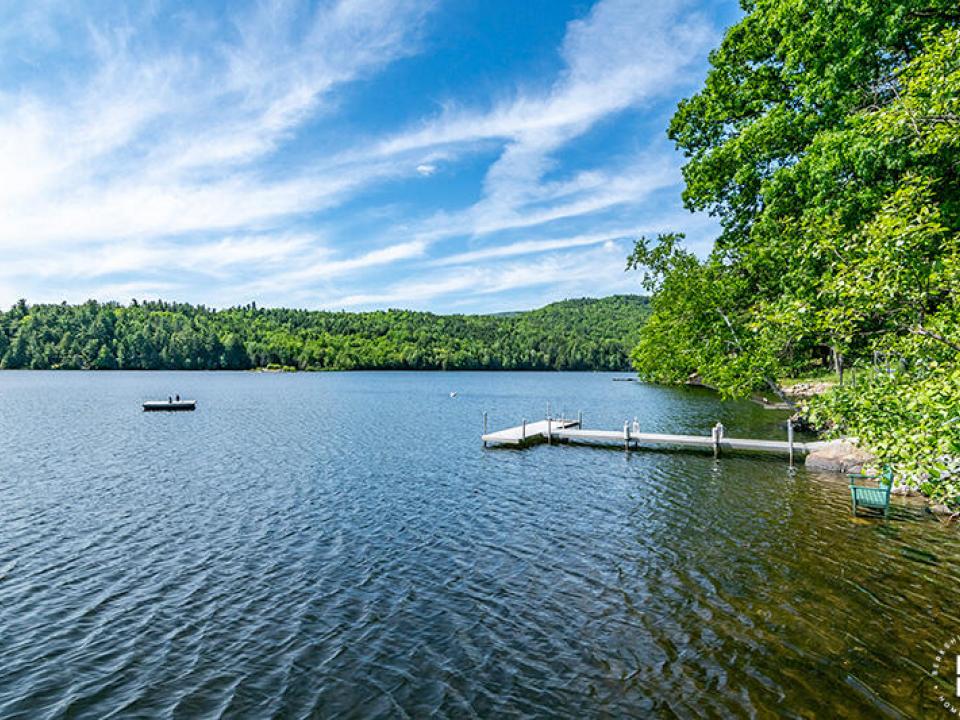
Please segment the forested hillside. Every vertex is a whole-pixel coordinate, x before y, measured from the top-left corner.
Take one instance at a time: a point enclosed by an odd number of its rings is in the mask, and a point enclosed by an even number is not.
[[[628,264],[644,269],[647,290],[654,292],[651,317],[632,358],[644,378],[679,383],[695,372],[726,395],[745,395],[761,387],[777,392],[777,378],[833,368],[842,385],[808,407],[808,418],[817,425],[856,438],[934,495],[960,505],[960,449],[960,7],[955,0],[750,0],[742,1],[746,16],[728,32],[711,57],[711,69],[701,91],[680,103],[668,133],[686,156],[684,201],[691,210],[707,210],[720,219],[723,230],[705,261],[684,250],[677,235],[662,235],[656,243],[639,242]],[[844,368],[861,367],[855,387]]]
[[[218,310],[178,303],[135,301],[129,306],[91,301],[81,305],[30,305],[22,301],[7,312],[0,312],[0,367],[10,369],[248,369],[276,364],[310,370],[417,369],[621,370],[629,366],[628,354],[647,315],[647,299],[637,296],[614,296],[602,299],[565,300],[533,311],[500,315],[443,315],[397,310],[357,313],[258,308],[254,305]]]

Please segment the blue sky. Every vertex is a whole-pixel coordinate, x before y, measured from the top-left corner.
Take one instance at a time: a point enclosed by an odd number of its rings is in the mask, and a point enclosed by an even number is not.
[[[664,134],[677,100],[696,90],[705,75],[707,54],[739,12],[735,0],[383,0],[163,2],[13,0],[0,10],[0,303],[160,298],[223,306],[254,301],[261,305],[356,310],[395,306],[455,313],[530,308],[562,298],[638,291],[638,278],[622,270],[633,236],[684,230],[691,248],[703,253],[717,230],[713,219],[684,211],[680,200],[682,159]]]

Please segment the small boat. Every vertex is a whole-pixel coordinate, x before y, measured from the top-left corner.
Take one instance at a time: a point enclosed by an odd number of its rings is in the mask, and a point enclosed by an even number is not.
[[[459,394],[455,391],[451,391],[448,395],[452,398],[456,398],[458,395]]]
[[[144,411],[194,411],[196,408],[196,400],[151,400],[143,402],[142,406]]]

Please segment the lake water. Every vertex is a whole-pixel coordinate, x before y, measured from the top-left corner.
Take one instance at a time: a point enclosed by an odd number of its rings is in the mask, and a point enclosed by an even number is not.
[[[844,477],[790,470],[783,459],[561,446],[484,450],[479,437],[484,409],[495,428],[543,417],[548,402],[569,415],[582,408],[586,427],[618,427],[636,415],[645,431],[703,433],[721,419],[730,435],[783,438],[783,414],[740,403],[722,404],[709,393],[613,382],[610,374],[502,373],[371,373],[337,374],[1,372],[0,385],[0,718],[205,717],[745,717],[939,717],[929,671],[938,647],[959,631],[960,534],[901,501],[888,522],[851,519]],[[177,393],[200,401],[196,413],[141,413],[140,401]]]

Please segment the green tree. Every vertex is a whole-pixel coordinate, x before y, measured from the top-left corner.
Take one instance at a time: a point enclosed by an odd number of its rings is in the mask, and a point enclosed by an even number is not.
[[[691,210],[707,210],[718,217],[723,228],[708,258],[701,261],[664,242],[660,254],[641,243],[630,263],[660,270],[652,314],[633,357],[641,374],[676,382],[684,372],[698,372],[727,395],[743,395],[773,383],[775,377],[822,369],[830,361],[841,374],[846,364],[867,364],[876,353],[899,358],[894,383],[866,378],[860,393],[890,393],[877,399],[889,417],[907,418],[904,407],[929,405],[931,378],[940,377],[949,396],[960,354],[960,15],[955,0],[935,0],[760,0],[742,3],[747,16],[728,31],[710,59],[712,67],[700,92],[680,103],[668,132],[686,156],[684,202]],[[842,414],[856,406],[846,386],[811,411],[811,417],[839,431],[876,439],[877,427]],[[917,468],[945,450],[940,435],[925,444],[912,441],[877,448],[886,457]],[[671,356],[675,337],[681,352],[661,367],[655,360]],[[945,403],[960,408],[960,394]]]
[[[638,330],[648,311],[646,299],[634,296],[616,296],[599,300],[580,299],[560,302],[534,311],[492,316],[446,316],[397,310],[362,313],[336,313],[283,309],[259,309],[251,306],[217,310],[177,303],[143,301],[127,306],[89,302],[76,307],[64,304],[28,306],[24,301],[0,316],[1,358],[9,367],[62,368],[181,369],[244,369],[275,364],[311,369],[430,369],[624,369],[630,348],[637,342]],[[591,358],[589,362],[571,360],[579,355]]]

